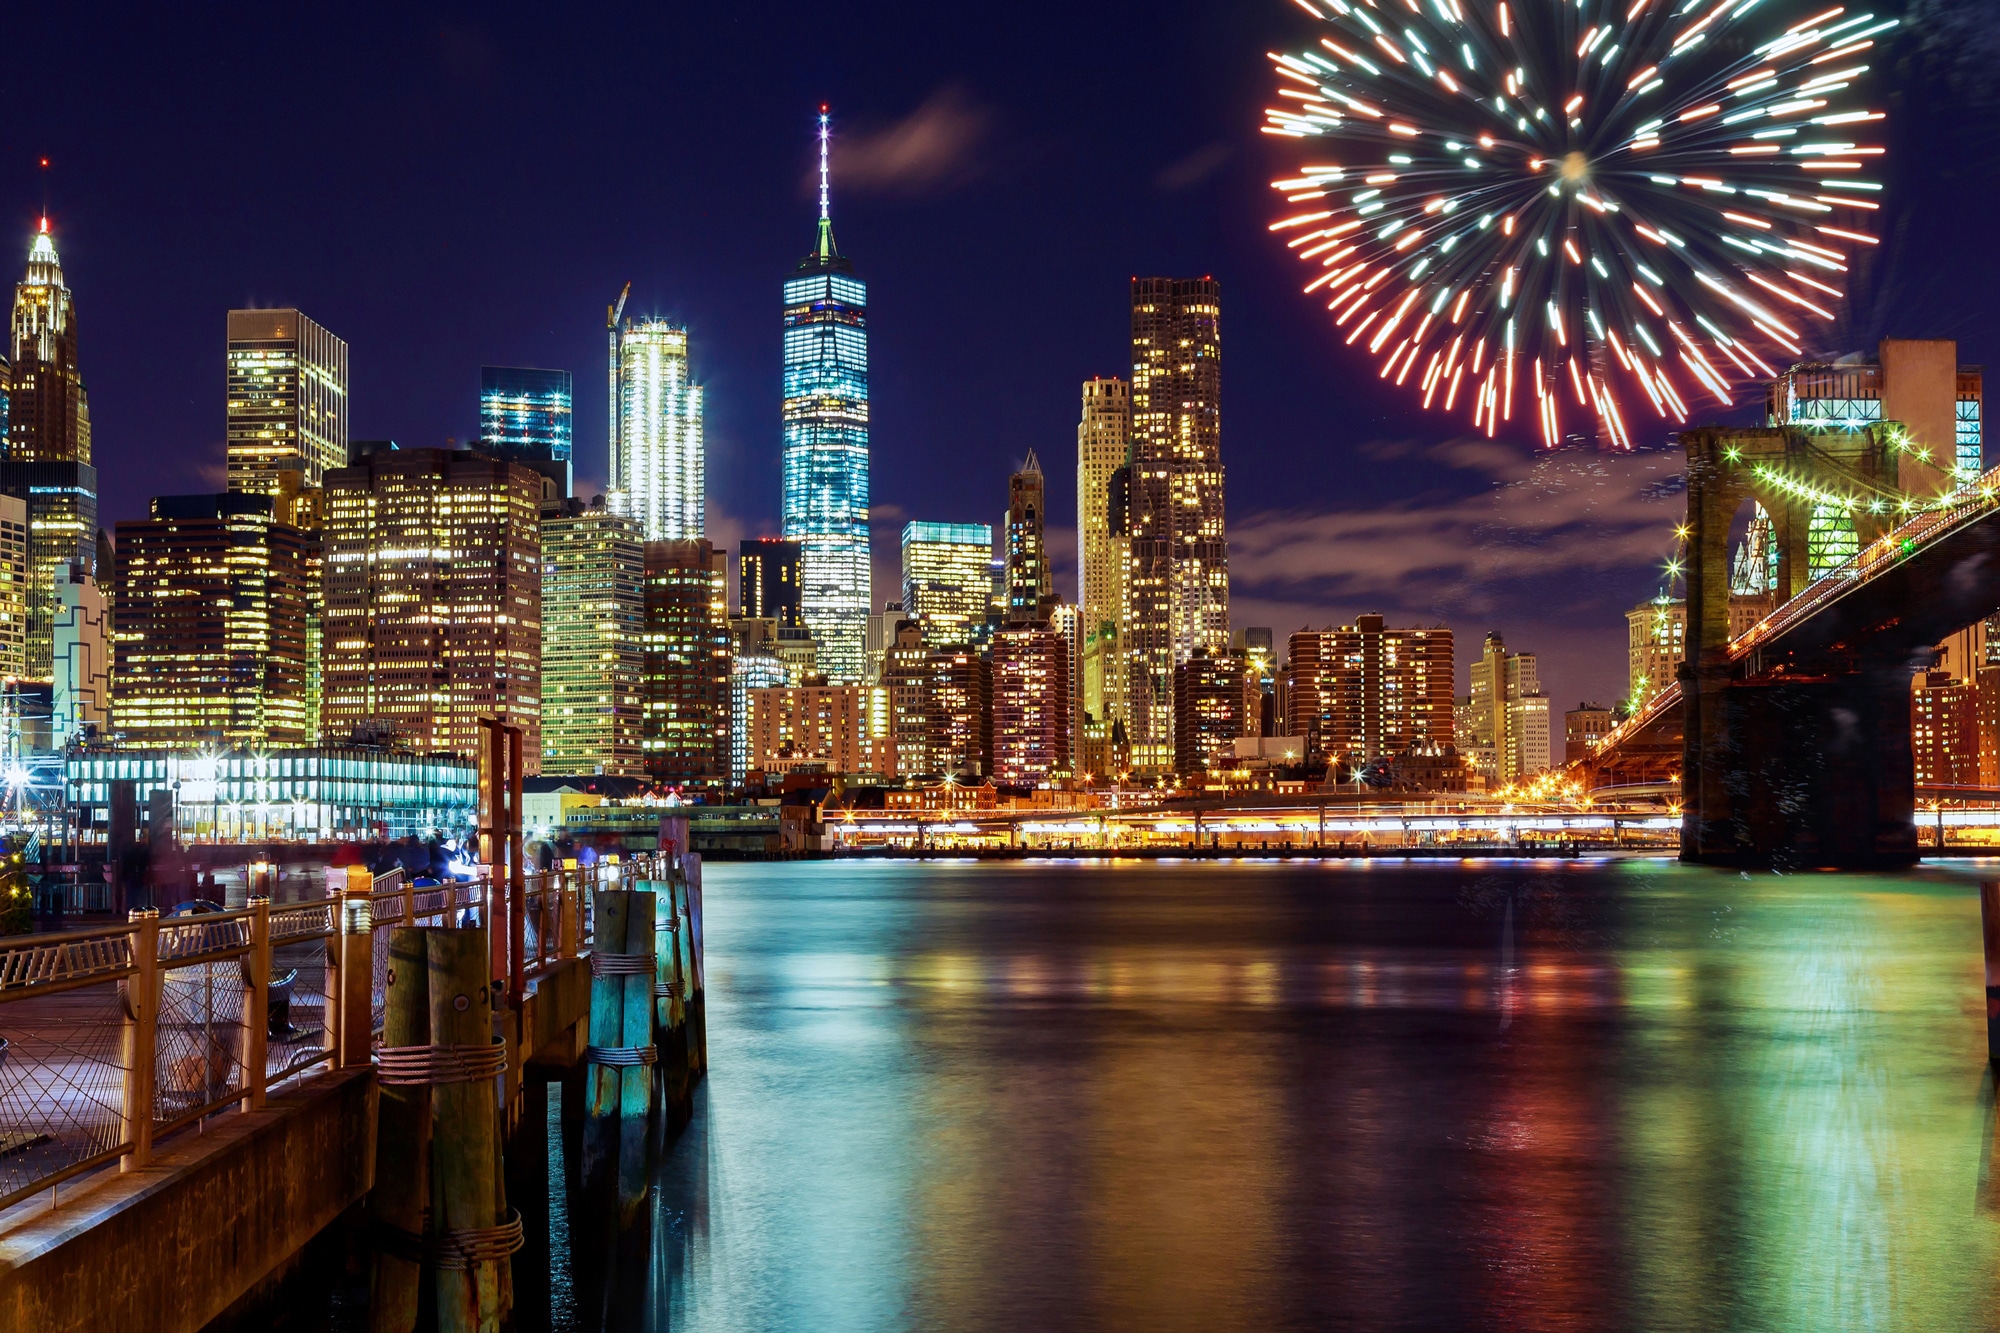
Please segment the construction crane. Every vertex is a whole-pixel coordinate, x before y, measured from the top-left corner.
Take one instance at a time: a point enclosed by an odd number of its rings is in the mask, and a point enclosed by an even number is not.
[[[609,451],[609,487],[615,491],[623,488],[620,442],[620,321],[633,284],[628,279],[614,305],[606,307],[609,350],[609,406],[608,429]]]

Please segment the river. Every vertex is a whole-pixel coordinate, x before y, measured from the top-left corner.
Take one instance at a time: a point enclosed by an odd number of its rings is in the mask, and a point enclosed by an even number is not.
[[[1737,875],[1656,861],[1298,862],[836,862],[710,866],[705,889],[711,1070],[691,1124],[656,1176],[652,1297],[620,1325],[657,1330],[1504,1328],[1961,1329],[2000,1322],[1992,1078],[1984,1065],[1976,862],[1949,863],[1898,877]]]

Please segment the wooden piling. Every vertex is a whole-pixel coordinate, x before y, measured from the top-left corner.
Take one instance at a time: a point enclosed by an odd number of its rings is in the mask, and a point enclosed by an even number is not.
[[[646,1064],[628,1064],[620,1069],[620,1096],[619,1213],[622,1224],[634,1221],[645,1197],[649,1172],[648,1149],[652,1115],[656,1107],[654,1070]],[[622,978],[621,1046],[629,1050],[657,1050],[653,1042],[654,928],[656,893],[635,888],[629,892],[624,954],[645,956],[646,968]]]
[[[506,1219],[499,1171],[498,1106],[492,1080],[441,1082],[431,1089],[434,1123],[432,1154],[432,1232],[442,1238],[450,1233],[492,1232]],[[494,985],[488,979],[488,942],[485,930],[438,929],[426,932],[431,1042],[440,1047],[485,1048],[494,1041]],[[439,1266],[437,1273],[438,1330],[442,1333],[497,1333],[512,1312],[505,1307],[502,1269],[509,1261],[483,1256],[467,1260],[463,1268]]]
[[[687,853],[681,857],[680,864],[687,897],[687,946],[689,972],[687,977],[689,1059],[691,1078],[698,1079],[705,1075],[708,1064],[705,1012],[705,937],[703,929],[701,863],[699,854]]]
[[[670,1126],[677,1127],[686,1117],[689,1078],[680,945],[682,931],[679,885],[673,877],[652,883],[656,897],[654,939],[655,961],[654,1012],[654,1043],[660,1054],[655,1068],[662,1110]]]
[[[581,1171],[585,1199],[597,1197],[602,1183],[615,1179],[618,1154],[617,1118],[621,1088],[618,1068],[590,1061],[585,1078],[587,1093]],[[606,974],[593,967],[589,1037],[593,1046],[617,1045],[615,1034],[622,1031],[623,993],[622,977]],[[616,952],[622,952],[629,906],[628,894],[622,890],[598,890],[593,895],[596,950],[604,950],[617,941]]]
[[[369,1200],[370,1214],[379,1231],[423,1235],[430,1192],[431,1088],[419,1085],[384,1083],[379,1090],[375,1177]],[[427,930],[405,927],[390,932],[383,1044],[387,1048],[429,1046],[430,1042]],[[419,1315],[420,1265],[411,1255],[378,1245],[371,1288],[369,1333],[414,1333]]]

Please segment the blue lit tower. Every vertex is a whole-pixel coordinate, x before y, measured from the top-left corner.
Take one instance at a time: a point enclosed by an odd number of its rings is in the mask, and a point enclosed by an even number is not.
[[[784,284],[783,537],[800,543],[802,617],[818,643],[819,668],[835,679],[859,680],[863,670],[866,618],[871,605],[867,351],[865,324],[866,289],[835,245],[830,223],[828,169],[829,120],[823,107],[818,126],[820,155],[820,209],[816,244]]]

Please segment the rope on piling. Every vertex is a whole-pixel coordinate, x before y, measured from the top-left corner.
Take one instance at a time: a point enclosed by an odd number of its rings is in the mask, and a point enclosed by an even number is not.
[[[429,1086],[482,1081],[500,1075],[506,1068],[505,1047],[500,1041],[489,1044],[389,1047],[378,1048],[375,1052],[379,1082],[385,1086]]]
[[[655,998],[679,999],[680,985],[678,979],[671,979],[664,982],[656,982],[655,989]]]
[[[593,951],[590,957],[591,975],[601,977],[651,974],[655,969],[655,960],[652,954],[630,954]]]
[[[375,1225],[378,1247],[383,1252],[420,1265],[429,1265],[441,1270],[466,1270],[487,1262],[500,1262],[524,1247],[525,1239],[522,1219],[518,1210],[510,1208],[507,1220],[495,1227],[454,1229],[438,1232],[414,1233],[377,1219]]]
[[[609,1047],[587,1046],[585,1052],[585,1058],[587,1062],[609,1067],[634,1067],[658,1063],[658,1050],[654,1044],[641,1047]]]

